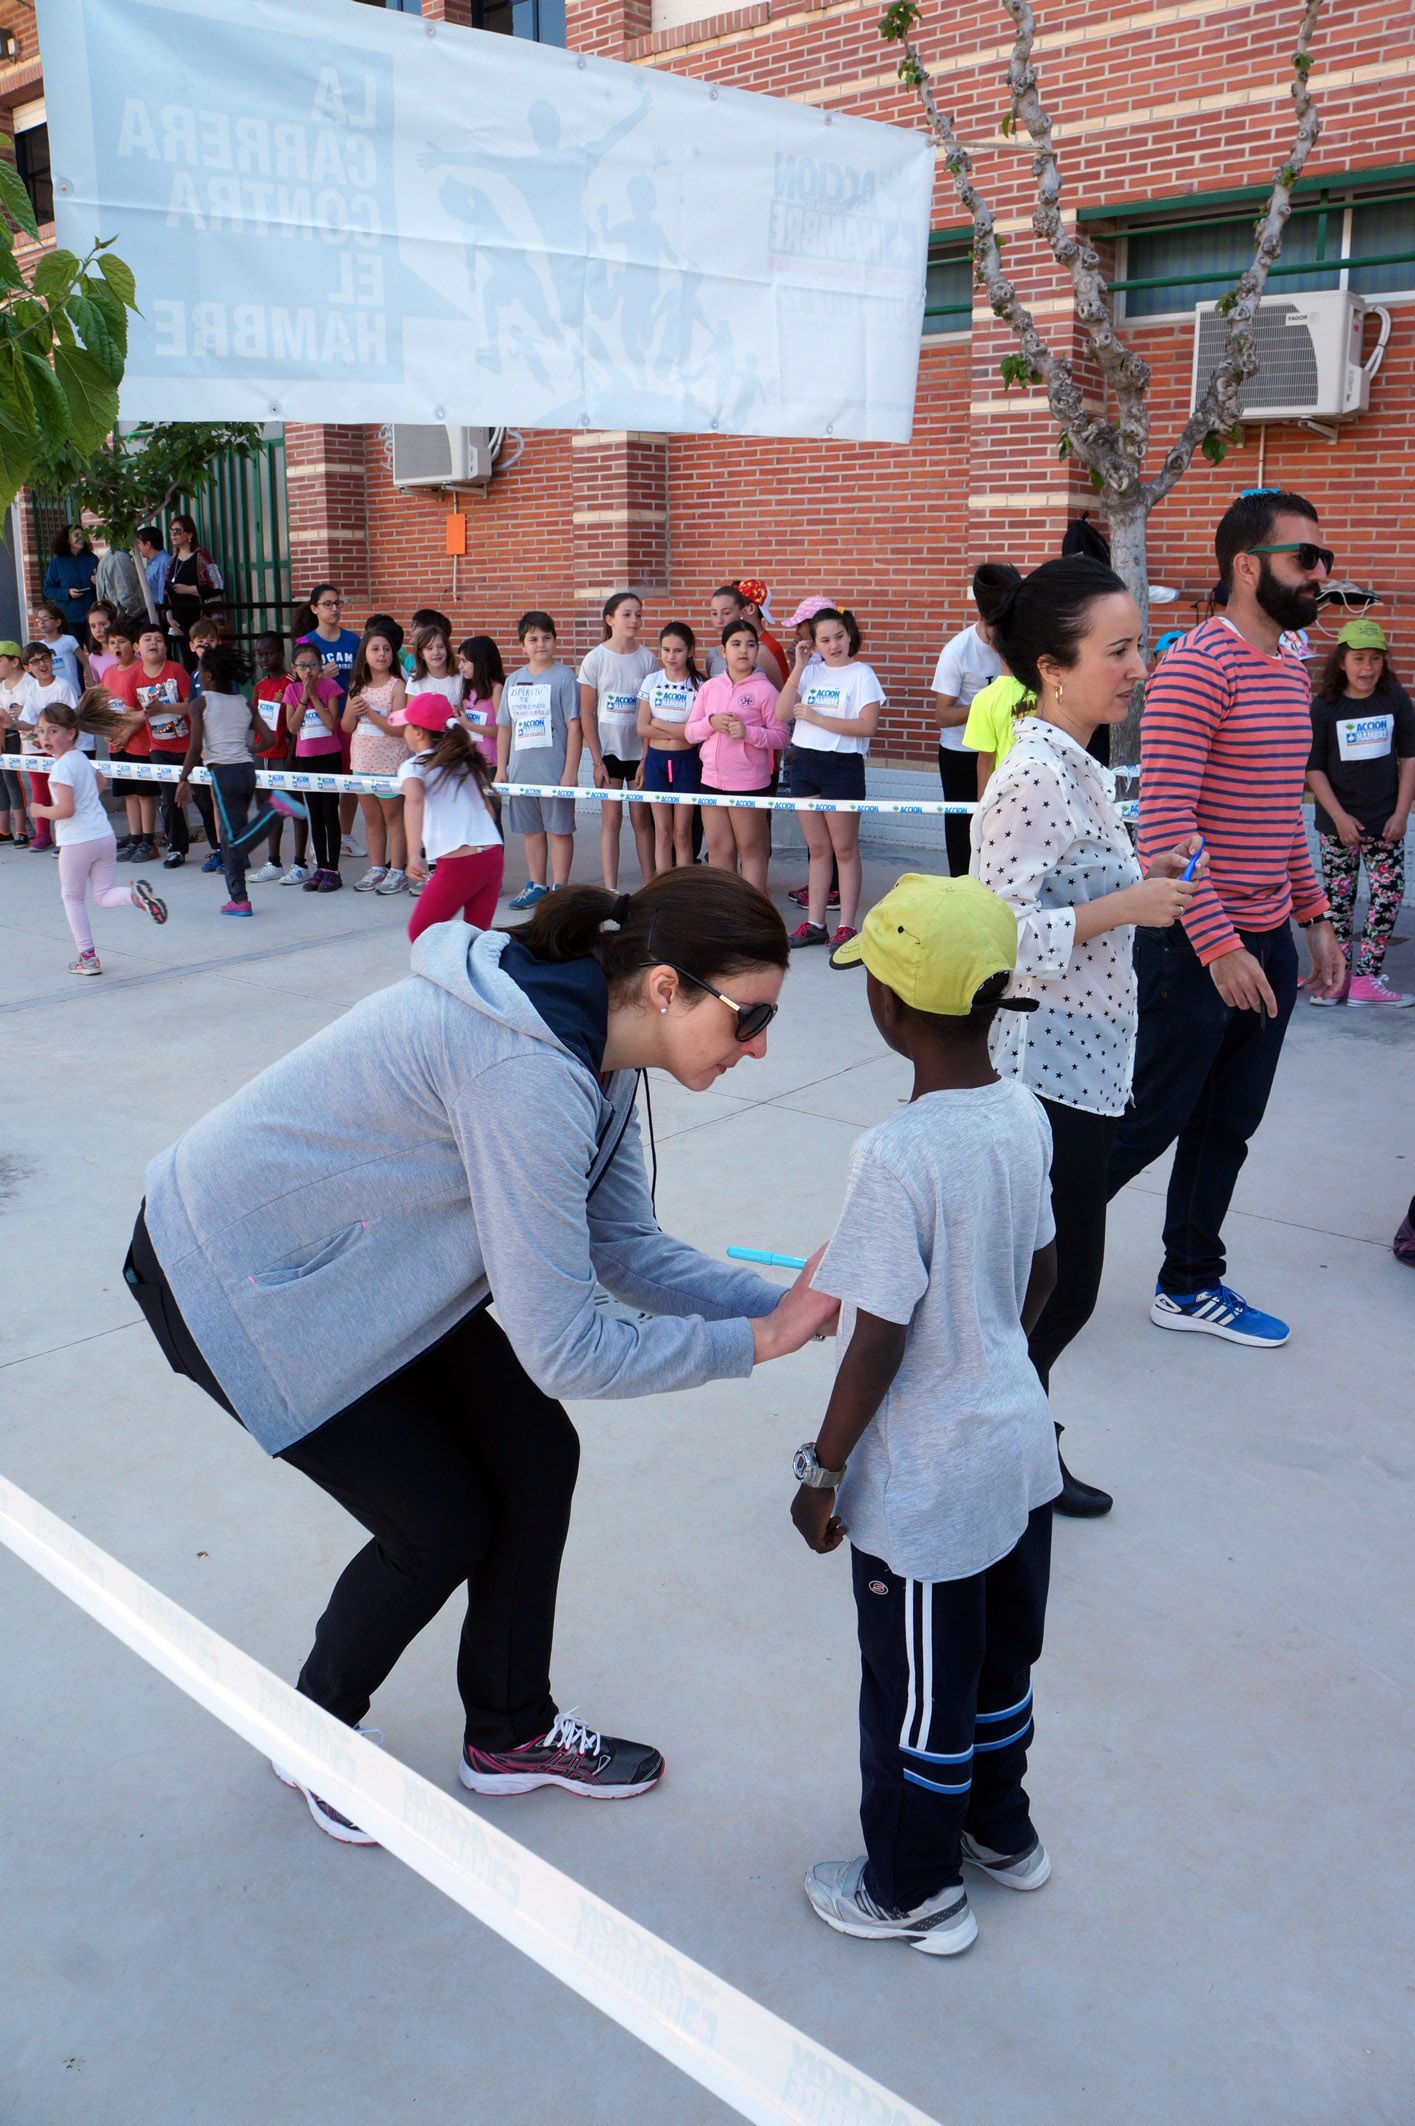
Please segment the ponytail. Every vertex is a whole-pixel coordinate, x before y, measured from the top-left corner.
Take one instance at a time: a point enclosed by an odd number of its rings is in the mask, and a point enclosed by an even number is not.
[[[458,781],[470,775],[484,799],[490,798],[492,790],[492,772],[470,729],[462,719],[454,714],[448,716],[445,728],[436,734],[428,732],[429,745],[417,758],[426,775],[439,774]]]
[[[545,897],[526,921],[508,929],[537,959],[556,964],[589,958],[599,963],[612,989],[622,989],[654,965],[667,963],[698,981],[721,979],[761,966],[788,968],[790,952],[785,924],[767,895],[732,872],[694,869],[663,872],[633,894],[618,895],[590,884],[564,887]]]
[[[45,720],[55,727],[75,733],[80,732],[109,739],[125,728],[126,718],[111,707],[111,698],[108,688],[95,684],[84,691],[75,709],[61,703],[46,704],[39,712],[39,720]]]

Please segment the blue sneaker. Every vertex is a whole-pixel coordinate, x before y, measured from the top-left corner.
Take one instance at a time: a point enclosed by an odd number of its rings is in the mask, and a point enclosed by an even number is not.
[[[1191,1295],[1177,1296],[1166,1292],[1157,1284],[1150,1320],[1162,1328],[1210,1334],[1238,1344],[1261,1348],[1276,1348],[1286,1343],[1291,1333],[1288,1324],[1251,1306],[1239,1295],[1222,1283]]]
[[[528,882],[519,895],[512,899],[509,905],[514,910],[523,910],[533,908],[552,890],[543,884]]]
[[[213,874],[223,869],[223,857],[218,853],[213,853],[201,865],[202,874]]]

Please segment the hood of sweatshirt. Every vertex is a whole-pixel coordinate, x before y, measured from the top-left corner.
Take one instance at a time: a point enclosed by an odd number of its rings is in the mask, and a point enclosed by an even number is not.
[[[518,940],[500,931],[476,931],[460,921],[431,926],[414,942],[411,969],[461,1002],[516,1032],[560,1046],[596,1080],[601,1075],[607,1034],[608,994],[604,972],[592,958],[560,963],[540,961]]]

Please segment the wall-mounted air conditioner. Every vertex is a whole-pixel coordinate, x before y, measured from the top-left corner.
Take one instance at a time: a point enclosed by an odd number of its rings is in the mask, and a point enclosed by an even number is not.
[[[494,467],[493,429],[445,425],[392,424],[392,475],[395,488],[438,488],[485,484],[491,479]]]
[[[1346,290],[1264,298],[1255,319],[1259,368],[1240,389],[1237,409],[1242,422],[1337,419],[1367,410],[1371,370],[1362,364],[1362,344],[1367,305],[1361,297]],[[1226,350],[1228,320],[1211,301],[1196,305],[1191,408],[1196,404]]]

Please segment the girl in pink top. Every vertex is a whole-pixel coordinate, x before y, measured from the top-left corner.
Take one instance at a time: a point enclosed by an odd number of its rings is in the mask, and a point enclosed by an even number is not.
[[[759,794],[769,787],[775,755],[789,742],[789,732],[775,715],[777,688],[756,668],[759,640],[755,628],[743,618],[729,622],[722,637],[727,671],[709,680],[698,692],[683,734],[689,743],[700,743],[703,794]],[[710,865],[731,871],[739,868],[746,879],[765,892],[770,852],[770,811],[706,807],[704,821]]]
[[[482,754],[494,771],[497,765],[496,720],[505,681],[505,673],[499,650],[493,639],[485,635],[472,635],[459,644],[458,661],[464,687],[461,711]]]

